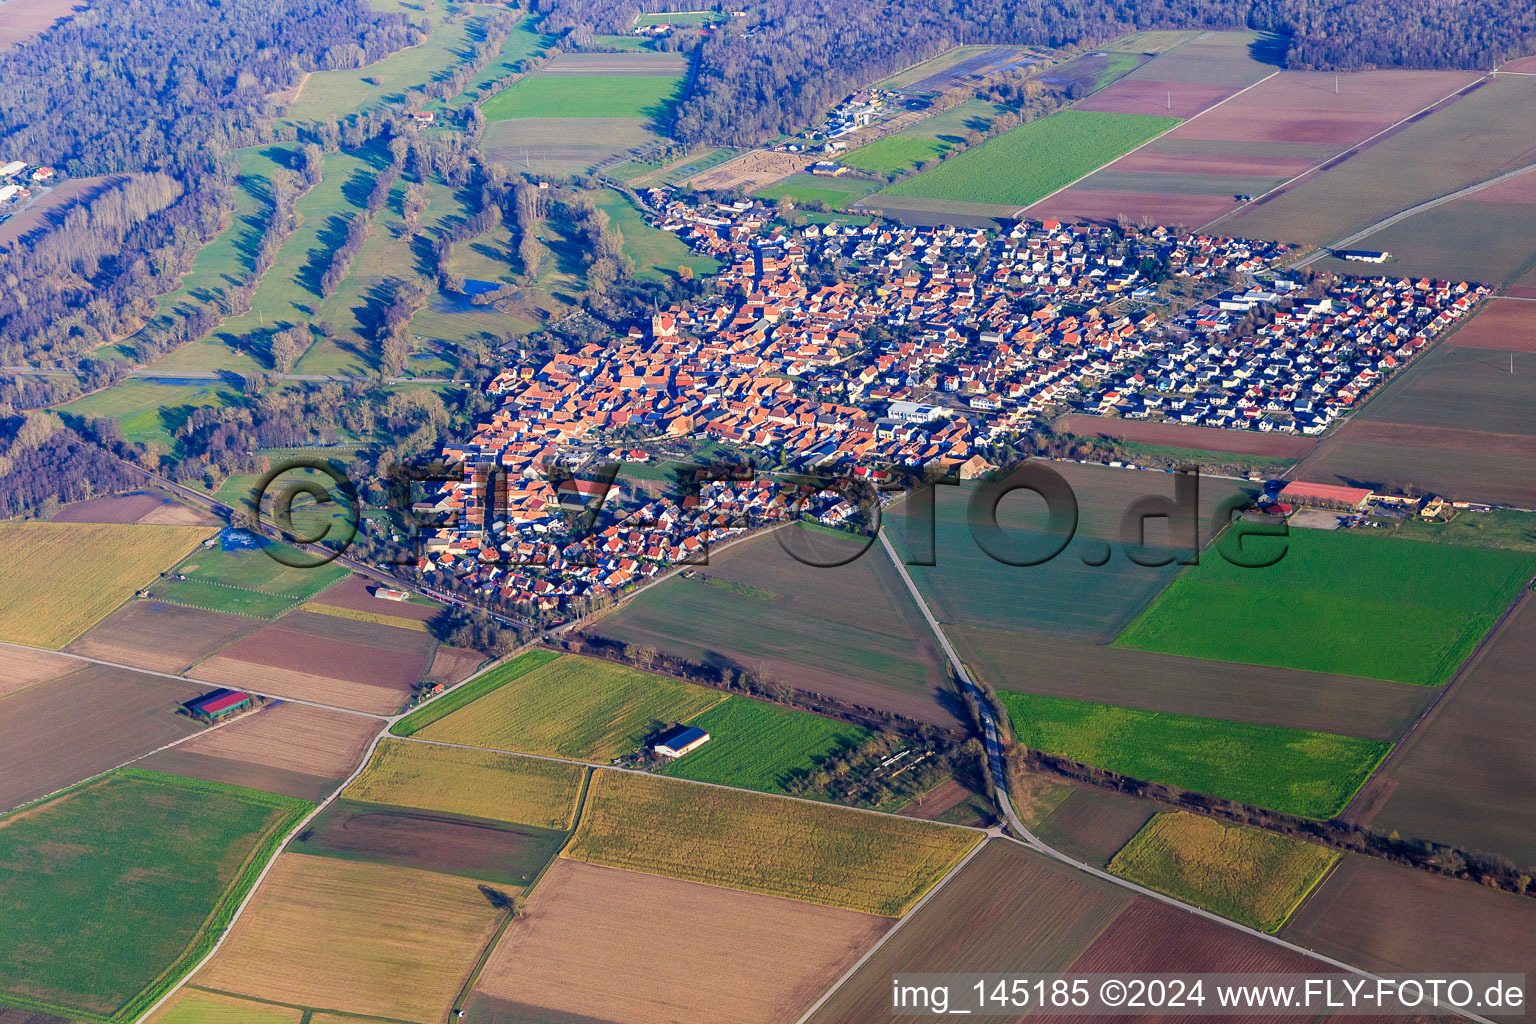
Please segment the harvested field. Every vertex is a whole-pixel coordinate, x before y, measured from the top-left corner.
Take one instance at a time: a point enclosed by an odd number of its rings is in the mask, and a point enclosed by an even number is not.
[[[1531,438],[1445,428],[1378,423],[1357,418],[1315,450],[1294,473],[1296,478],[1319,482],[1371,487],[1384,493],[1399,493],[1411,486],[1416,491],[1445,495],[1457,499],[1536,509],[1536,455],[1532,455]]]
[[[1190,118],[1237,92],[1241,86],[1124,78],[1075,105],[1076,109],[1113,113],[1151,115],[1165,117]]]
[[[122,606],[67,647],[69,652],[158,672],[180,673],[199,661],[253,631],[260,624],[249,618],[147,600],[133,600]]]
[[[888,1024],[891,1018],[890,977],[903,971],[1000,973],[1064,971],[1131,904],[1133,897],[1122,889],[1062,865],[1008,841],[992,840],[852,976],[830,998],[811,1019],[810,1024]]]
[[[722,693],[603,661],[566,655],[550,663],[509,680],[472,703],[417,731],[423,739],[604,763],[638,748],[647,738],[672,723],[686,721],[726,699]]]
[[[1435,537],[1417,532],[1290,530],[1284,558],[1262,570],[1243,569],[1222,558],[1207,558],[1187,568],[1117,640],[1117,646],[1215,660],[1347,674],[1424,685],[1438,685],[1448,680],[1536,571],[1536,553],[1459,543],[1429,543]]]
[[[1098,436],[1135,442],[1195,449],[1278,458],[1301,458],[1317,443],[1306,437],[1269,434],[1246,430],[1228,430],[1175,423],[1111,418],[1081,414],[1069,414],[1066,425],[1069,432],[1084,436]]]
[[[1135,501],[1151,496],[1172,496],[1175,479],[1170,474],[1046,462],[1043,466],[1059,475],[1075,491],[1079,514],[1076,536],[1067,551],[1043,564],[1028,566],[1009,565],[992,558],[978,544],[969,527],[968,505],[978,486],[936,487],[933,566],[909,565],[909,570],[937,617],[944,623],[1020,632],[1043,633],[1102,643],[1110,641],[1137,612],[1177,574],[1177,565],[1151,567],[1133,563],[1118,547],[1121,516]],[[1004,498],[997,509],[997,522],[1020,547],[1032,545],[1038,558],[1047,539],[1044,503],[1031,492],[1019,491]],[[1201,542],[1212,534],[1218,506],[1247,489],[1228,480],[1201,479],[1199,499]],[[908,500],[888,517],[893,542],[909,564],[913,529],[926,546],[926,526],[919,520],[915,502]],[[1083,559],[1110,556],[1106,564],[1089,566]],[[1148,536],[1156,545],[1159,539],[1155,522]]]
[[[303,1017],[301,1009],[254,1002],[186,987],[181,990],[163,1007],[150,1018],[147,1024],[299,1024]]]
[[[368,718],[298,704],[278,703],[185,743],[184,750],[333,779],[345,778],[357,765],[372,736],[378,731],[378,723]]]
[[[998,697],[1008,712],[1019,743],[1126,775],[1300,816],[1326,820],[1338,814],[1391,748],[1388,743],[1329,734],[1154,712],[1047,697],[1002,693]]]
[[[0,522],[0,640],[57,649],[64,646],[149,582],[209,534],[206,528],[147,525],[107,525],[33,522]]]
[[[398,627],[336,615],[306,611],[302,607],[284,617],[271,628],[284,630],[323,640],[385,650],[413,656],[428,656],[436,643],[429,632],[419,629]]]
[[[1237,668],[1220,661],[1085,644],[1056,638],[961,627],[949,629],[950,639],[973,672],[996,689],[1112,704],[1177,714],[1214,716],[1230,720],[1396,741],[1436,697],[1433,690],[1383,680],[1263,666]]]
[[[1407,836],[1431,839],[1464,849],[1501,854],[1526,868],[1536,866],[1536,746],[1529,741],[1536,726],[1536,707],[1529,698],[1529,668],[1536,659],[1536,603],[1528,594],[1421,725],[1357,799],[1349,818],[1383,831],[1396,830]]]
[[[12,808],[109,769],[204,728],[176,712],[177,706],[208,689],[193,682],[183,684],[144,674],[92,665],[65,677],[42,683],[4,699],[0,728],[0,808]]]
[[[533,649],[493,666],[470,682],[438,697],[391,726],[391,734],[399,736],[410,736],[484,696],[520,675],[531,672],[557,659],[559,654],[545,649]]]
[[[0,990],[36,1001],[52,1012],[71,1009],[132,1020],[206,952],[283,833],[311,806],[300,801],[129,769],[95,781],[5,820],[0,836]]]
[[[81,662],[58,655],[0,644],[0,698],[42,682],[75,671],[83,666]]]
[[[1536,438],[1536,352],[1495,352],[1456,345],[1440,345],[1411,366],[1360,413],[1361,421]]]
[[[1277,931],[1341,858],[1337,851],[1250,827],[1226,824],[1187,811],[1157,814],[1112,860],[1108,869],[1115,874],[1265,932]]]
[[[387,739],[380,743],[366,771],[349,785],[343,795],[352,800],[418,808],[560,830],[572,828],[585,769],[579,766],[486,751],[440,746],[421,742]]]
[[[394,689],[224,657],[220,654],[198,665],[188,674],[193,678],[292,700],[301,700],[379,715],[394,714],[403,704],[410,690]]]
[[[384,615],[399,618],[409,618],[428,623],[445,609],[443,605],[417,598],[405,601],[382,600],[373,594],[384,585],[354,573],[314,598],[311,603]]]
[[[1349,853],[1323,885],[1282,930],[1281,937],[1376,972],[1439,971],[1530,972],[1536,928],[1536,903],[1527,898]]]
[[[681,182],[695,189],[728,191],[739,186],[750,193],[797,172],[801,171],[816,160],[813,156],[802,153],[784,153],[755,150],[743,154],[735,159],[708,169]]]
[[[814,569],[791,557],[774,536],[762,536],[735,545],[696,570],[698,579],[680,576],[646,590],[618,610],[597,620],[588,630],[623,643],[650,644],[659,651],[712,666],[745,669],[759,666],[773,679],[847,703],[877,708],[946,727],[962,718],[937,645],[884,552],[876,547],[843,567]]]
[[[560,859],[550,869],[495,950],[479,980],[471,1016],[500,1023],[550,1020],[549,1012],[596,1020],[651,1024],[706,1020],[723,1024],[794,1020],[891,925],[886,918]],[[656,921],[678,916],[691,923],[663,943],[654,942]],[[601,971],[571,971],[575,962],[601,963]]]
[[[281,855],[215,958],[194,978],[200,986],[297,1005],[425,1022],[442,1020],[505,911],[492,905],[472,880],[415,869],[288,853]]]
[[[1423,211],[1358,240],[1353,246],[1389,251],[1393,257],[1376,272],[1397,277],[1479,281],[1498,287],[1511,283],[1536,266],[1536,242],[1531,241],[1536,229],[1536,203],[1496,202],[1483,201],[1479,192]],[[1359,272],[1357,265],[1328,257],[1311,265],[1311,269],[1336,273]]]
[[[432,632],[419,618],[390,616],[378,612],[339,607],[317,602],[308,602],[298,607],[298,612],[335,618],[421,633]]]
[[[1102,868],[1132,839],[1161,808],[1155,803],[1119,793],[1083,786],[1075,786],[1061,803],[1040,822],[1035,830],[1047,843],[1064,850],[1078,859]]]
[[[631,117],[585,118],[529,117],[495,121],[487,124],[482,148],[488,158],[537,173],[554,174],[582,173],[611,156],[656,143],[660,138],[643,119]]]
[[[567,832],[465,817],[458,815],[342,799],[335,802],[300,834],[289,848],[292,853],[419,869],[465,877],[497,885],[523,888],[530,886],[566,840]]]
[[[166,525],[217,525],[217,521],[204,513],[155,493],[139,492],[131,494],[109,496],[91,499],[65,506],[51,518],[52,522],[118,524],[146,523]]]
[[[1536,150],[1531,140],[1536,128],[1536,77],[1498,76],[1370,144],[1287,186],[1282,192],[1246,207],[1221,224],[1221,233],[1314,245],[1327,244],[1397,212],[1536,161]]]
[[[1144,218],[1152,223],[1192,229],[1230,210],[1234,204],[1230,196],[1185,195],[1119,191],[1103,191],[1074,187],[1058,193],[1026,210],[1024,216],[1036,220],[1053,219],[1071,223],[1080,222],[1102,225],[1117,223],[1121,217],[1138,224]]]
[[[981,839],[983,833],[900,818],[602,769],[593,776],[579,828],[562,856],[576,860],[889,916],[901,916]]]
[[[55,23],[88,6],[85,0],[6,0],[3,8],[4,17],[0,19],[0,51],[30,39],[50,29]]]
[[[471,676],[487,659],[486,655],[477,651],[440,645],[435,650],[431,665],[425,677],[425,681],[452,686]]]
[[[1494,298],[1480,311],[1462,325],[1448,340],[1456,346],[1528,353],[1536,353],[1536,302]]]

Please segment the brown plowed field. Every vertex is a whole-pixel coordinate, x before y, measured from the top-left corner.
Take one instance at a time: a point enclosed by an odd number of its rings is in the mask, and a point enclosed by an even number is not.
[[[1056,194],[1029,208],[1025,213],[1028,218],[1038,220],[1053,219],[1068,222],[1086,222],[1094,224],[1113,224],[1122,216],[1137,224],[1146,219],[1156,224],[1189,228],[1197,227],[1235,208],[1231,196],[1185,195],[1073,188]]]
[[[384,586],[363,576],[351,575],[313,599],[313,603],[355,610],[399,618],[409,618],[424,622],[432,620],[444,610],[441,605],[427,605],[406,601],[400,602],[380,599],[374,596],[374,591]]]
[[[258,671],[273,670],[273,679],[301,675],[396,694],[394,708],[423,676],[430,662],[431,635],[310,613],[294,613],[275,624],[259,630],[196,667],[191,673],[202,678],[214,678],[213,673],[220,673],[219,682],[231,669],[230,662],[251,666]],[[276,693],[248,678],[249,686]],[[311,699],[308,694],[280,694]],[[373,709],[371,702],[361,709]]]
[[[1187,152],[1157,152],[1158,142],[1153,145],[1122,158],[1111,166],[1115,172],[1147,172],[1270,177],[1289,178],[1313,166],[1315,161],[1306,156],[1284,157],[1235,153],[1219,154]]]
[[[394,714],[403,704],[408,691],[280,668],[218,655],[205,661],[189,672],[193,678],[295,700],[303,700],[375,714]]]
[[[1316,444],[1314,440],[1304,437],[1267,434],[1246,430],[1228,430],[1163,422],[1117,419],[1081,414],[1069,414],[1067,421],[1068,432],[1087,436],[1094,435],[1142,443],[1212,451],[1282,458],[1300,458]]]
[[[1536,172],[1528,172],[1479,190],[1466,197],[1469,201],[1484,202],[1530,204],[1536,202]]]
[[[193,978],[197,984],[224,991],[296,1005],[421,1022],[445,1020],[454,999],[506,911],[493,907],[473,880],[407,868],[285,853],[276,862],[215,958]]]
[[[1380,808],[1358,820],[1381,831],[1399,830],[1404,835],[1435,840],[1462,848],[1501,854],[1528,868],[1536,866],[1536,743],[1536,701],[1531,700],[1530,666],[1536,662],[1536,603],[1528,592],[1520,605],[1447,692],[1428,717],[1359,796],[1361,808]]]
[[[1125,78],[1075,104],[1075,109],[1094,111],[1190,118],[1239,91],[1241,87],[1199,83],[1158,81],[1133,78]]]
[[[1528,973],[1536,959],[1536,900],[1350,853],[1280,933],[1281,937],[1366,969],[1381,972],[1467,971]]]
[[[140,492],[131,494],[100,497],[69,505],[60,510],[50,521],[57,522],[119,524],[127,524],[143,522],[170,525],[212,525],[215,521],[201,512],[153,493]]]
[[[487,656],[477,651],[440,645],[435,650],[432,662],[425,678],[429,681],[451,686],[467,678],[474,673],[481,663],[487,660]]]
[[[1126,891],[1004,840],[992,840],[916,913],[811,1017],[811,1024],[890,1024],[891,975],[901,971],[998,973],[1062,971],[1081,956],[1135,898]]]
[[[1287,973],[1320,972],[1325,965],[1276,945],[1150,899],[1139,899],[1067,970],[1074,975],[1090,973],[1236,973],[1240,972]],[[1117,1022],[1155,1020],[1163,1024],[1187,1021],[1196,1024],[1211,1017],[1135,1014],[1114,1017]],[[1029,1016],[1030,1024],[1064,1024],[1082,1019],[1044,1014]],[[1273,1017],[1221,1016],[1226,1022],[1251,1021],[1256,1024],[1277,1019]]]
[[[1430,688],[1346,675],[1249,665],[1239,668],[1227,663],[985,629],[947,626],[951,641],[978,678],[998,689],[1157,711],[1395,741],[1411,726],[1436,693]]]
[[[1536,56],[1527,56],[1510,61],[1499,68],[1501,72],[1536,75]]]
[[[1099,867],[1105,867],[1118,851],[1162,808],[1152,802],[1118,793],[1087,787],[1078,787],[1042,821],[1036,830],[1047,843],[1063,849],[1080,859]]]
[[[900,809],[900,813],[906,816],[927,820],[937,820],[941,815],[962,803],[971,796],[971,792],[957,780],[951,778]]]
[[[372,737],[379,731],[379,722],[369,718],[292,703],[278,703],[187,742],[185,750],[334,779],[347,777],[358,765]]]
[[[728,190],[740,186],[747,192],[752,192],[802,170],[815,161],[815,156],[803,153],[788,153],[754,150],[691,177],[682,183],[694,188],[708,190]]]
[[[260,623],[246,617],[151,601],[135,601],[125,604],[68,646],[65,650],[87,656],[159,672],[178,673],[251,632]]]
[[[66,677],[39,684],[5,699],[0,720],[0,809],[8,809],[107,770],[204,728],[189,718],[175,714],[177,705],[207,691],[207,687],[91,664]]]
[[[267,630],[281,630],[323,640],[412,654],[428,655],[436,642],[429,632],[319,613],[296,610],[271,625]]]
[[[583,1017],[637,1024],[672,1024],[679,1021],[708,1021],[712,1024],[763,1024],[794,1020],[892,924],[889,920],[869,915],[570,861],[556,860],[497,946],[478,982],[477,991],[487,997]],[[665,927],[668,921],[687,922],[685,927]]]
[[[1372,486],[1389,493],[1413,485],[1459,499],[1536,509],[1536,446],[1531,437],[1356,421],[1319,447],[1295,472],[1295,478],[1327,483]]]
[[[55,654],[23,648],[0,645],[0,698],[33,685],[82,668],[85,663]]]
[[[297,798],[319,804],[337,788],[336,780],[222,757],[196,753],[177,746],[151,755],[137,763],[138,767],[152,771],[238,786]]]
[[[1536,353],[1536,302],[1495,298],[1456,331],[1449,339],[1452,344],[1459,346],[1531,353]]]

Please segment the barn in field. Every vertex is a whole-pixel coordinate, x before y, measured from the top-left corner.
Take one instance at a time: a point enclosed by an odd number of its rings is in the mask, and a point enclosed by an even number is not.
[[[193,717],[211,724],[235,714],[253,707],[255,702],[250,695],[242,691],[221,688],[187,702],[184,706]]]
[[[1365,510],[1374,494],[1370,489],[1300,481],[1294,481],[1284,486],[1276,500],[1298,506],[1303,506],[1354,511]]]
[[[657,755],[670,759],[676,759],[700,747],[710,739],[709,733],[697,727],[678,725],[669,730],[654,744],[652,749]]]

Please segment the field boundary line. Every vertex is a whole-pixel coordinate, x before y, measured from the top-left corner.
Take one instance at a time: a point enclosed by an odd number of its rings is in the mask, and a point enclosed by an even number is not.
[[[1021,220],[1028,209],[1052,198],[1056,195],[1071,188],[1087,178],[1152,144],[1168,134],[1196,120],[1207,113],[1247,92],[1281,73],[1277,70],[1263,78],[1202,110],[1191,117],[1180,119],[1173,125],[1137,146],[1096,167],[1063,186],[1044,196],[1016,209],[1009,219]],[[1074,105],[1063,109],[1077,109]]]
[[[17,648],[55,654],[85,662],[194,685],[218,687],[223,685],[216,682],[142,668],[61,650],[57,651],[0,640],[0,646]],[[268,700],[298,704],[385,721],[392,721],[392,716],[346,708],[300,698],[292,698],[241,686],[242,691]]]
[[[990,845],[990,839],[978,843],[945,875],[941,878],[903,915],[853,964],[796,1020],[795,1024],[805,1024],[848,981],[909,921],[983,850]],[[991,838],[1005,838],[991,830],[987,831]]]
[[[786,794],[769,792],[726,784],[664,775],[655,772],[550,755],[533,754],[493,747],[488,747],[421,738],[417,736],[401,737],[395,736],[399,739],[439,746],[505,754],[539,760],[586,766],[590,769],[643,776],[668,782],[719,789],[858,813],[932,825],[976,833],[990,834],[989,830],[975,826],[913,818],[906,815]]]
[[[1373,134],[1272,188],[1255,199],[1204,224],[1197,229],[1197,233],[1202,233],[1224,219],[1258,204],[1279,192],[1289,188],[1303,178],[1316,173],[1335,163],[1342,164],[1362,152],[1383,136],[1434,110],[1438,106],[1452,100],[1476,86],[1491,79],[1491,73],[1455,90]],[[1337,244],[1349,244],[1347,240]]]

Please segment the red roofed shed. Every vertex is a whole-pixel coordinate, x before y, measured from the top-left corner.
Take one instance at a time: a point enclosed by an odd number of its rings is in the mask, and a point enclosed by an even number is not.
[[[1358,510],[1364,508],[1374,493],[1369,489],[1300,481],[1288,483],[1278,496],[1280,500],[1299,505],[1323,505],[1329,507],[1342,507]]]

